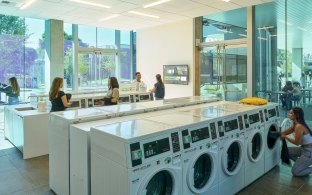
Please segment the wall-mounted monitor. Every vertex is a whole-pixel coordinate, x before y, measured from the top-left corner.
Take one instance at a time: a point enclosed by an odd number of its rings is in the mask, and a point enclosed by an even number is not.
[[[188,65],[163,65],[163,79],[165,84],[175,84],[188,85],[189,77],[189,70]]]

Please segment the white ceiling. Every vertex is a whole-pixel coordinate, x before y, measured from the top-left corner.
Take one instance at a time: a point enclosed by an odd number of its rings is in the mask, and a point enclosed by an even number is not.
[[[134,30],[163,24],[196,17],[239,8],[274,1],[272,0],[232,0],[229,2],[225,2],[222,0],[172,0],[163,4],[148,8],[144,8],[142,6],[159,0],[84,0],[90,2],[104,4],[112,7],[109,9],[96,7],[88,5],[80,4],[67,0],[35,0],[35,2],[25,9],[21,10],[19,8],[22,4],[31,0],[4,0],[10,3],[4,5],[3,0],[0,0],[0,14],[11,15],[33,18],[44,19],[55,19],[62,20],[66,23],[82,24],[124,30]],[[129,11],[141,12],[147,14],[159,16],[159,18],[152,18],[131,14]],[[121,14],[118,17],[104,21],[99,21],[100,19],[108,17],[114,14]]]

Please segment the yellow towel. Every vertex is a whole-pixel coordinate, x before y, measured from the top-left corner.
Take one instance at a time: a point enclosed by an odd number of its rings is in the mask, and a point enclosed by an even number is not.
[[[264,105],[268,103],[269,102],[265,99],[256,97],[248,97],[250,98],[245,98],[240,100],[240,103],[246,104],[257,105]]]

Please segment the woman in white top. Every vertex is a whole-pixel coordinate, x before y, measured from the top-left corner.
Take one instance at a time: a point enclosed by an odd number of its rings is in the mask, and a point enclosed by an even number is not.
[[[304,113],[302,109],[298,107],[293,107],[289,112],[289,118],[293,121],[293,125],[289,128],[281,133],[281,139],[284,139],[296,145],[301,145],[301,147],[289,147],[289,154],[291,159],[295,161],[295,162],[292,168],[292,174],[295,176],[302,176],[309,175],[312,171],[312,167],[310,167],[312,164],[312,132],[306,123],[304,119]],[[294,137],[288,135],[294,133]]]

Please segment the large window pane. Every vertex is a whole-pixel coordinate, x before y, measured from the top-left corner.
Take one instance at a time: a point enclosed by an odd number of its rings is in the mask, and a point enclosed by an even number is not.
[[[95,48],[96,46],[96,27],[87,26],[81,25],[79,25],[78,28],[79,46],[80,47]]]
[[[97,28],[97,48],[115,48],[115,30],[111,29],[99,28]]]
[[[66,82],[66,86],[68,90],[70,90],[72,89],[73,77],[73,53],[72,40],[73,42],[72,35],[72,26],[73,25],[64,23],[64,78]]]
[[[130,31],[121,31],[120,34],[120,43],[121,41],[120,48],[120,80],[123,81],[129,81],[131,78],[131,56],[130,37]]]

